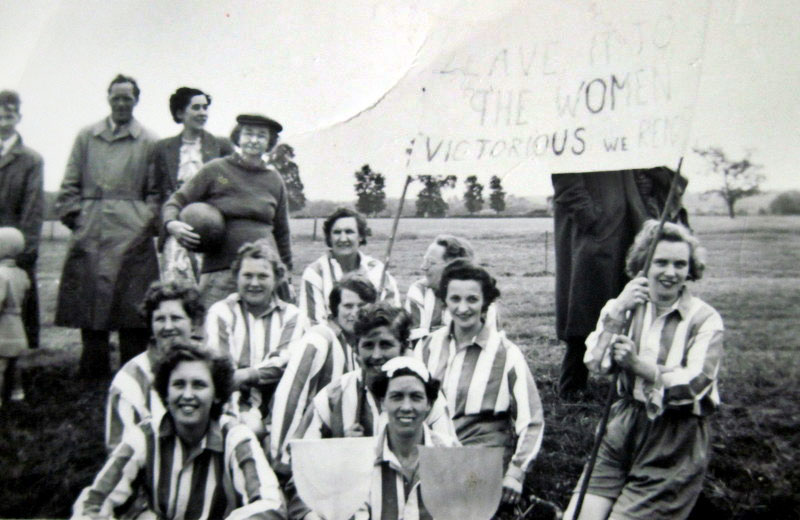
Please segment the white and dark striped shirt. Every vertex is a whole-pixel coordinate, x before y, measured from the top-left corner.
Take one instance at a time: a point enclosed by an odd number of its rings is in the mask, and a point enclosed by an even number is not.
[[[205,321],[205,330],[208,346],[222,352],[226,352],[232,357],[236,369],[250,369],[252,386],[241,392],[235,391],[225,412],[237,416],[241,413],[254,413],[257,418],[262,419],[261,407],[266,406],[261,390],[264,386],[277,384],[288,361],[289,355],[288,347],[291,342],[300,339],[307,329],[307,321],[295,305],[285,302],[274,296],[269,308],[259,316],[250,313],[237,292],[213,304],[207,314]]]
[[[631,326],[631,337],[635,343],[637,357],[659,369],[656,379],[652,384],[623,370],[618,380],[618,395],[630,397],[645,404],[649,417],[653,418],[661,414],[665,408],[684,409],[697,416],[706,416],[716,410],[720,403],[717,381],[723,350],[723,321],[715,309],[690,293],[685,287],[680,297],[668,311],[657,317],[654,303],[649,302],[634,314]],[[596,329],[586,340],[587,349],[584,360],[589,369],[598,372],[608,372],[611,366],[611,347],[617,336],[624,334],[624,316],[613,316],[617,300],[611,299],[602,309]]]
[[[153,385],[152,365],[155,359],[155,346],[151,344],[146,351],[134,357],[121,367],[114,377],[110,386],[106,409],[105,440],[107,448],[110,452],[119,444],[125,430],[133,427],[142,420],[152,417],[160,418],[164,414],[165,409],[161,400]]]
[[[319,390],[343,374],[353,370],[356,366],[354,347],[349,344],[339,326],[330,320],[311,327],[300,340],[291,344],[289,348],[289,360],[283,375],[275,391],[273,403],[270,442],[270,457],[274,466],[281,462],[289,464],[286,449],[289,440],[295,437],[307,407]]]
[[[114,517],[115,509],[124,504],[140,490],[144,491],[150,511],[160,518],[173,520],[238,519],[260,519],[283,520],[286,514],[277,480],[269,466],[258,442],[250,430],[227,417],[211,421],[208,431],[199,446],[189,452],[175,432],[171,416],[166,414],[159,420],[145,420],[136,427],[128,430],[90,486],[83,490],[73,507],[73,519]]]
[[[411,520],[432,520],[432,516],[427,510],[424,504],[419,479],[415,476],[410,480],[405,476],[401,465],[397,457],[391,450],[388,443],[388,436],[384,428],[376,438],[377,456],[372,476],[368,501],[355,514],[352,520],[396,520],[400,519]],[[427,425],[423,425],[423,445],[431,447],[459,447],[458,441],[453,438],[442,436],[430,430]]]
[[[441,301],[435,294],[435,290],[427,285],[427,280],[423,278],[412,283],[407,293],[405,304],[405,309],[410,313],[412,320],[410,339],[414,341],[425,337],[442,326],[449,326],[452,320],[449,312]],[[500,330],[497,306],[497,301],[488,306],[484,325]]]
[[[312,324],[324,322],[329,315],[328,300],[335,282],[341,279],[345,274],[337,260],[329,252],[319,258],[306,267],[303,272],[299,297],[299,307]],[[383,263],[359,251],[359,266],[356,272],[365,276],[376,288],[380,287],[381,275],[383,271]],[[400,294],[395,280],[387,271],[383,292],[379,296],[379,300],[388,301],[396,306],[400,307]]]
[[[506,474],[522,483],[525,472],[538,453],[541,446],[544,427],[543,410],[536,385],[524,356],[518,347],[506,338],[504,332],[484,326],[481,331],[469,345],[457,349],[451,326],[436,330],[415,347],[415,355],[425,363],[432,376],[440,380],[459,439],[463,445],[477,444],[502,447],[510,438],[516,438],[515,448]]]
[[[358,368],[343,375],[326,386],[314,397],[311,404],[307,409],[297,433],[297,437],[306,438],[337,438],[344,437],[346,432],[356,424],[361,424],[365,436],[374,436],[387,421],[386,414],[381,411],[380,404],[369,389],[364,385],[362,368]],[[456,432],[448,411],[446,400],[441,392],[432,406],[425,423],[435,432],[443,436],[455,438]]]

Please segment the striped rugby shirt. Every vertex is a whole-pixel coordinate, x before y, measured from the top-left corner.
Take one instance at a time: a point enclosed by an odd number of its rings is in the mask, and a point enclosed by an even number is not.
[[[110,386],[106,409],[105,437],[106,447],[110,453],[120,442],[125,430],[131,428],[141,421],[153,417],[161,417],[165,411],[163,404],[153,385],[154,376],[152,372],[152,367],[156,356],[155,345],[150,344],[147,350],[126,362],[114,377]]]
[[[299,297],[299,307],[312,324],[324,322],[330,314],[328,303],[329,296],[335,282],[341,279],[345,274],[337,260],[328,252],[306,267],[303,272]],[[381,274],[383,269],[383,263],[378,260],[363,253],[359,252],[359,266],[356,272],[366,277],[377,289],[380,285]],[[387,271],[385,285],[379,299],[388,301],[398,307],[400,306],[400,294],[395,280]]]
[[[343,375],[326,386],[314,397],[304,416],[296,437],[305,438],[337,438],[344,437],[346,431],[358,423],[363,427],[365,436],[373,436],[387,420],[386,415],[381,412],[379,404],[370,390],[365,387],[363,380],[363,372],[360,367]],[[447,403],[441,391],[425,422],[434,431],[443,436],[456,438],[455,429],[447,409]]]
[[[645,312],[635,312],[631,327],[631,337],[635,343],[637,356],[647,363],[657,366],[659,374],[654,382],[650,383],[626,371],[619,372],[618,393],[644,403],[650,419],[660,415],[666,407],[684,409],[697,416],[706,416],[716,410],[720,403],[717,381],[723,350],[723,322],[717,311],[684,288],[680,297],[667,312],[657,317],[653,302],[641,307]],[[590,370],[607,373],[610,367],[611,346],[618,335],[624,334],[624,317],[616,316],[616,299],[611,299],[602,309],[596,330],[589,335],[586,341],[587,349],[584,360]]]
[[[209,310],[205,320],[205,330],[208,346],[231,355],[237,369],[251,369],[251,381],[255,386],[250,389],[248,398],[238,400],[234,397],[231,410],[234,414],[252,408],[257,408],[261,403],[261,394],[257,387],[274,383],[279,380],[288,361],[288,345],[292,342],[300,339],[306,330],[307,321],[296,306],[274,297],[270,306],[260,317],[244,311],[244,303],[238,293],[233,293],[224,299],[213,304]],[[242,395],[236,391],[235,396]]]
[[[185,448],[175,432],[171,417],[166,413],[161,419],[144,421],[134,428],[128,430],[90,486],[83,490],[74,505],[72,518],[113,518],[115,508],[123,504],[136,492],[133,486],[141,486],[147,499],[149,510],[160,518],[180,520],[229,519],[286,519],[286,514],[276,477],[270,468],[256,439],[250,430],[227,417],[211,421],[208,430],[199,447],[189,453],[184,453]]]
[[[412,283],[407,293],[405,304],[405,309],[410,313],[412,320],[412,325],[410,337],[411,341],[423,338],[435,330],[443,326],[448,326],[452,320],[449,312],[444,306],[440,299],[435,295],[435,291],[427,285],[427,279],[423,278]],[[485,325],[499,330],[499,321],[496,301],[488,306],[486,315]]]
[[[485,326],[469,346],[457,348],[451,326],[439,329],[417,344],[414,354],[425,363],[432,376],[440,380],[459,439],[463,445],[477,444],[493,446],[502,446],[516,436],[515,450],[505,474],[523,483],[525,472],[538,453],[541,446],[544,427],[543,411],[536,384],[523,354],[519,348],[505,337],[505,333]]]
[[[341,328],[334,321],[328,321],[312,326],[300,340],[291,344],[289,348],[289,361],[274,394],[272,413],[270,444],[270,455],[273,465],[277,467],[278,463],[288,463],[286,448],[289,440],[295,437],[307,407],[318,391],[335,379],[355,368],[354,347],[348,343]]]
[[[413,520],[432,520],[432,516],[425,507],[420,487],[420,482],[416,474],[410,481],[405,477],[400,463],[396,456],[391,450],[388,443],[388,436],[384,428],[376,439],[377,457],[371,480],[370,492],[368,500],[353,516],[351,520],[367,520],[371,519],[392,520],[400,519]],[[431,447],[459,447],[458,441],[451,437],[442,436],[430,430],[427,425],[423,425],[423,445]]]

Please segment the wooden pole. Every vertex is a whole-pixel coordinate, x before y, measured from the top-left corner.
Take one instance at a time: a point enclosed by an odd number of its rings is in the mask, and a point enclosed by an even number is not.
[[[389,263],[393,246],[395,240],[399,222],[402,212],[407,191],[409,185],[412,181],[412,175],[407,175],[393,223],[392,229],[385,256],[378,291],[379,299],[385,285],[385,278]]]
[[[313,224],[312,242],[316,242],[317,230],[317,219],[318,218],[314,217]]]
[[[544,274],[548,274],[548,265],[549,243],[549,231],[545,230],[545,236],[544,259]]]
[[[581,485],[575,509],[571,520],[577,520],[579,516],[588,487],[589,480],[593,471],[601,442],[606,433],[610,410],[614,400],[619,372],[616,371],[613,377],[612,383],[607,394],[604,410],[599,424],[590,456]],[[649,245],[642,272],[646,275],[649,270],[656,247],[659,240],[665,223],[669,214],[669,210],[676,193],[679,182],[683,157],[681,157],[675,174],[671,182],[670,189],[655,233]],[[631,312],[624,326],[624,330],[629,330],[634,314],[643,308],[640,304],[633,313]]]

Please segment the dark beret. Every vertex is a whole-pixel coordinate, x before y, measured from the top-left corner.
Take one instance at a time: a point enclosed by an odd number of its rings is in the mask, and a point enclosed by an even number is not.
[[[273,132],[277,133],[281,132],[283,128],[281,124],[265,116],[258,114],[239,114],[236,119],[237,123],[241,125],[257,126],[270,128]]]

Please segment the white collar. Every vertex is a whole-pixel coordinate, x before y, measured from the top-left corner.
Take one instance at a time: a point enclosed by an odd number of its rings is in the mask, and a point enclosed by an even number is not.
[[[8,139],[2,140],[2,149],[0,153],[0,156],[5,156],[13,147],[17,142],[19,138],[17,133],[15,131]]]

